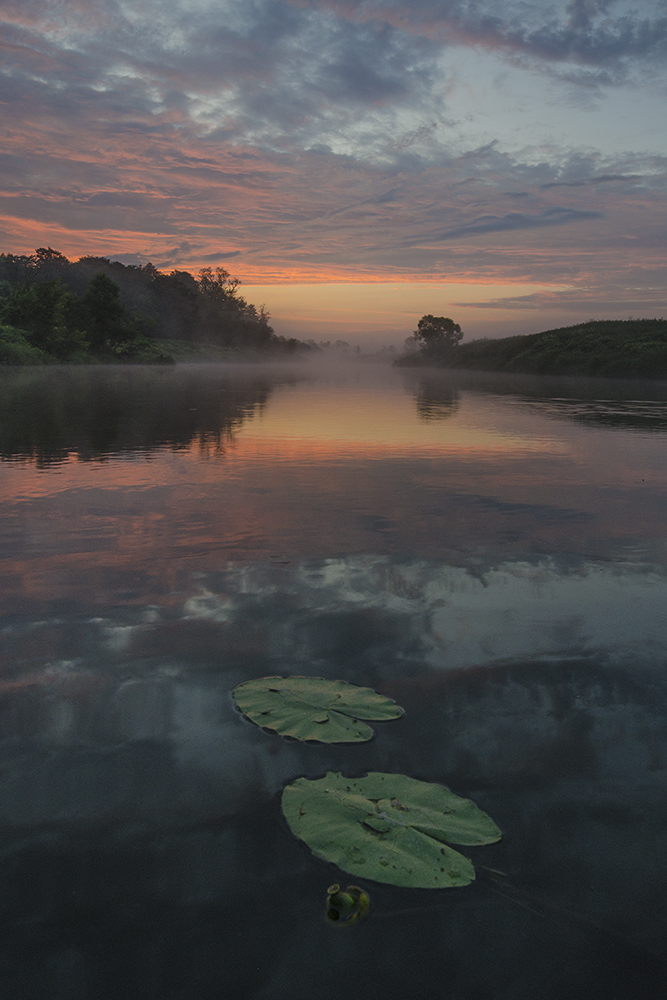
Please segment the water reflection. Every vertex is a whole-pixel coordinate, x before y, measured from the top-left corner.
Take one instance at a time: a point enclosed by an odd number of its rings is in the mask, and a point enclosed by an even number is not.
[[[443,420],[454,415],[459,406],[459,393],[450,383],[443,379],[426,375],[421,377],[415,390],[415,401],[418,415],[423,421]]]
[[[450,411],[447,402],[457,400],[461,391],[495,395],[524,405],[537,414],[559,420],[572,420],[584,424],[648,431],[664,431],[667,427],[667,381],[630,380],[575,377],[570,378],[430,369],[425,372],[418,370],[402,370],[402,375],[407,389],[414,393],[418,412],[428,414],[425,419],[437,419],[439,399],[445,404],[442,415],[447,416]]]
[[[38,468],[54,467],[75,455],[82,461],[105,459],[113,455],[147,455],[156,451],[195,448],[205,454],[224,454],[247,421],[263,413],[277,390],[297,386],[319,386],[308,425],[317,436],[329,437],[337,424],[344,435],[379,440],[384,426],[386,439],[400,441],[406,434],[399,421],[401,406],[395,392],[399,384],[414,400],[417,416],[423,427],[450,419],[459,412],[463,393],[466,398],[503,398],[540,416],[590,425],[661,432],[667,428],[667,383],[592,379],[571,379],[462,372],[400,370],[395,372],[364,367],[328,371],[305,365],[299,368],[192,365],[175,369],[75,367],[3,370],[0,403],[0,460],[33,460]],[[347,413],[335,396],[355,385],[355,411]],[[292,413],[285,426],[279,409],[273,416],[279,433],[293,434]],[[332,402],[326,410],[320,407],[327,393]],[[423,446],[439,440],[421,436]]]
[[[531,391],[525,380],[466,381],[466,373],[403,373],[360,368],[336,372],[278,369],[76,370],[6,373],[0,477],[0,855],[0,973],[7,996],[38,1000],[115,998],[267,1000],[339,995],[339,969],[358,995],[419,997],[499,1000],[630,1000],[667,994],[665,960],[667,631],[664,508],[667,473],[660,434],[603,425],[614,397],[584,384]],[[471,796],[501,824],[504,840],[474,853],[486,869],[469,889],[437,896],[373,885],[373,916],[357,935],[336,933],[321,917],[325,888],[339,877],[295,840],[281,819],[277,795],[286,780],[335,770],[357,775],[369,769],[404,772]],[[281,672],[340,677],[381,690],[407,708],[405,717],[362,747],[307,747],[264,734],[234,712],[229,690],[250,677]],[[631,413],[665,403],[653,386],[613,403]]]
[[[575,570],[553,564],[510,563],[494,571],[374,556],[278,565],[240,564],[192,580],[190,595],[175,608],[109,609],[104,617],[15,622],[4,634],[7,655],[0,694],[0,805],[4,923],[16,929],[2,960],[9,982],[31,982],[19,995],[47,1000],[81,977],[81,998],[112,994],[127,976],[124,996],[164,996],[176,948],[180,997],[214,996],[222,980],[227,996],[260,1000],[288,993],[299,1000],[327,993],[332,961],[354,971],[356,987],[367,996],[396,995],[397,985],[435,999],[434,981],[458,980],[460,997],[496,996],[499,981],[509,996],[608,998],[634,999],[664,985],[667,855],[667,733],[665,574],[590,563]],[[298,845],[281,820],[277,799],[283,784],[297,775],[319,776],[328,769],[356,775],[368,770],[398,771],[445,783],[472,797],[501,824],[503,841],[475,853],[476,861],[505,873],[499,887],[481,871],[477,886],[440,896],[372,885],[375,913],[361,936],[332,936],[321,915],[322,897],[334,871]],[[406,716],[363,746],[306,746],[267,735],[235,713],[229,690],[247,677],[292,671],[344,678],[380,689],[406,707]],[[114,947],[102,955],[99,943],[107,937]]]
[[[295,383],[297,374],[277,368],[272,374],[246,367],[192,365],[166,370],[127,366],[115,368],[65,367],[39,369],[3,370],[0,403],[0,457],[4,459],[34,460],[41,469],[66,461],[74,453],[82,462],[125,453],[147,453],[162,449],[181,450],[194,444],[204,451],[223,453],[245,421],[263,410],[275,385]]]
[[[664,504],[667,475],[661,438],[554,419],[523,398],[450,382],[449,373],[415,374],[360,367],[331,371],[193,366],[180,369],[69,369],[4,373],[2,441],[7,460],[0,465],[0,598],[9,612],[20,613],[38,603],[46,616],[67,600],[99,607],[120,602],[144,604],[178,600],[191,571],[211,571],[228,560],[327,557],[356,552],[430,556],[451,561],[474,556],[482,566],[504,560],[554,555],[577,562],[582,556],[646,563],[665,561]]]
[[[533,404],[538,412],[557,419],[568,418],[583,424],[608,426],[606,427],[658,432],[667,430],[667,400],[615,399],[565,399],[554,398]]]

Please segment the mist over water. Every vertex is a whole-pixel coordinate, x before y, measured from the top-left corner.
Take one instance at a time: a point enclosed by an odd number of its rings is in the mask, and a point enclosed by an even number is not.
[[[665,992],[667,701],[666,442],[667,384],[396,370],[381,365],[302,365],[294,366],[178,366],[174,369],[84,368],[3,370],[0,404],[1,771],[3,948],[0,975],[12,997],[298,998],[339,996],[338,968],[363,996],[539,998],[656,997]],[[488,811],[504,831],[499,844],[474,849],[479,880],[462,891],[401,890],[369,882],[374,916],[356,933],[341,933],[321,919],[326,887],[341,876],[295,840],[282,819],[278,796],[286,781],[327,772],[397,771],[450,786]],[[361,746],[307,746],[266,734],[235,713],[229,692],[242,679],[289,672],[342,679],[381,690],[405,707],[407,715]]]

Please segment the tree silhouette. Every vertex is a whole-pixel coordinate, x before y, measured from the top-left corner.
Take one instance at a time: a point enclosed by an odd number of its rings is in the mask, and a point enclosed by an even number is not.
[[[290,354],[307,348],[302,342],[277,336],[269,324],[269,315],[263,306],[256,307],[239,294],[240,280],[221,267],[200,269],[197,278],[184,270],[163,274],[152,264],[126,264],[104,257],[84,256],[74,263],[53,247],[38,247],[31,256],[0,253],[0,323],[14,327],[13,339],[20,335],[28,344],[62,360],[79,359],[87,352],[107,360],[138,356],[163,357],[162,349],[148,342],[155,339],[172,339],[219,346],[234,352]]]
[[[460,325],[454,322],[451,318],[434,316],[428,313],[418,321],[418,329],[413,333],[417,346],[421,349],[437,351],[450,350],[456,347],[463,337]]]
[[[83,298],[82,303],[86,315],[88,340],[94,350],[103,349],[108,342],[113,342],[123,339],[131,339],[132,334],[127,330],[124,321],[125,311],[120,298],[120,287],[104,273],[99,273],[91,280],[87,291]]]

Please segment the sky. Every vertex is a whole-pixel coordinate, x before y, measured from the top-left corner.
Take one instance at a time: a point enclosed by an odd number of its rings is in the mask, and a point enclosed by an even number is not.
[[[49,245],[73,259],[88,254],[169,270],[223,267],[241,280],[246,299],[267,306],[276,333],[318,340],[344,339],[366,348],[404,341],[424,313],[453,316],[467,338],[527,333],[594,319],[667,315],[667,0],[535,0],[151,0],[0,0],[1,44],[0,252],[25,253]]]

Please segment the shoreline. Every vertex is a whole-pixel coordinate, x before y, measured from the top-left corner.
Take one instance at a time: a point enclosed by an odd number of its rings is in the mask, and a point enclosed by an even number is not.
[[[595,321],[533,334],[494,339],[482,339],[460,344],[446,351],[424,349],[398,358],[393,364],[403,368],[440,368],[499,373],[567,377],[578,377],[667,379],[667,321],[662,319],[619,321]]]

